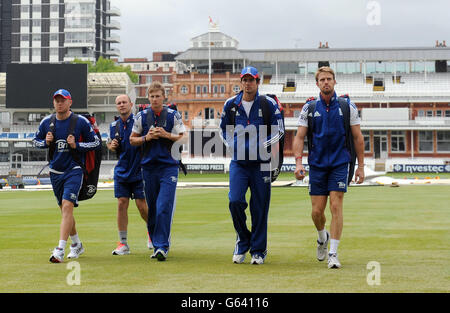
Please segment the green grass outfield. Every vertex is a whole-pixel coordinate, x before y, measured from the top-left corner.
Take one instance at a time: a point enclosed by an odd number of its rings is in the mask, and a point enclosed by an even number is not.
[[[133,203],[129,212],[129,243],[133,254],[126,256],[111,256],[117,241],[116,218],[116,201],[113,197],[113,191],[99,191],[93,200],[82,202],[75,212],[78,231],[87,251],[78,259],[81,271],[80,285],[71,286],[65,281],[72,269],[67,269],[68,259],[62,264],[52,264],[48,261],[51,251],[58,242],[60,215],[51,191],[18,191],[0,192],[0,253],[1,261],[0,292],[187,292],[191,293],[218,292],[405,292],[450,292],[450,255],[449,242],[450,217],[449,186],[402,186],[398,188],[386,187],[354,187],[347,193],[344,211],[344,232],[339,248],[342,269],[328,270],[325,262],[319,262],[315,259],[317,234],[310,219],[310,202],[306,187],[273,188],[268,231],[268,256],[263,266],[250,265],[248,255],[245,264],[233,264],[231,260],[235,241],[235,235],[228,209],[227,189],[181,189],[177,191],[177,206],[172,227],[172,245],[167,262],[159,262],[149,258],[150,254],[146,247],[146,229]],[[380,285],[368,286],[367,276],[374,269],[367,269],[367,264],[372,261],[380,263]],[[331,218],[327,207],[327,229]]]

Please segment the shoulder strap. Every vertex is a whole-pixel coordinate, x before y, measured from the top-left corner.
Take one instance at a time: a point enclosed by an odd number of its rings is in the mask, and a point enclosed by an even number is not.
[[[81,159],[80,155],[76,149],[73,149],[69,147],[69,151],[73,159],[83,170],[85,174],[87,173],[86,168]],[[77,114],[73,113],[70,120],[69,124],[68,133],[70,135],[74,135],[75,137],[75,129],[77,124],[78,116]]]
[[[71,118],[69,124],[68,133],[69,135],[73,135],[75,134],[75,130],[78,118],[78,115],[74,113],[71,116]]]
[[[229,115],[229,125],[231,125],[235,126],[236,124],[236,118],[237,106],[233,101],[228,111]]]
[[[154,125],[155,122],[153,114],[153,110],[152,112],[149,107],[148,109],[147,107],[146,111],[147,115],[146,122],[148,126],[149,129],[152,125]]]
[[[162,127],[166,126],[167,117],[168,115],[168,111],[167,107],[164,106],[163,109],[160,114],[157,124],[158,127]]]
[[[351,131],[350,122],[350,105],[346,97],[339,97],[338,100],[343,116],[345,132],[346,136],[345,143],[350,155],[351,160],[350,161],[349,166],[348,185],[351,182],[354,174],[354,170],[356,161],[356,151],[354,147],[353,136]]]
[[[114,139],[117,139],[117,141],[120,137],[120,120],[118,119],[117,118],[115,128]]]
[[[51,115],[50,119],[49,130],[53,135],[55,138],[55,127],[56,119],[56,115],[55,113]],[[50,143],[48,151],[48,160],[49,162],[53,159],[56,146],[55,144],[55,140]]]
[[[314,113],[316,108],[317,100],[313,100],[309,102],[308,109],[307,117],[308,119],[308,128],[307,132],[308,144],[308,153],[309,155],[312,150],[312,142],[314,123],[313,124],[314,118]]]
[[[264,124],[265,125],[270,129],[271,123],[272,111],[270,105],[271,104],[267,99],[265,95],[260,95],[259,97],[259,101],[261,106]]]
[[[49,131],[53,134],[55,134],[55,126],[56,118],[56,114],[54,114],[56,113],[52,114],[50,118]]]
[[[347,99],[343,97],[339,97],[338,100],[341,110],[343,114],[344,121],[344,125],[346,133],[348,133],[350,129],[350,110],[349,105]]]

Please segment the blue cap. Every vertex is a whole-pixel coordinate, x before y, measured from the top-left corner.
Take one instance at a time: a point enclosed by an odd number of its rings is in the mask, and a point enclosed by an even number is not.
[[[241,78],[246,75],[250,75],[256,79],[257,78],[259,78],[259,74],[257,69],[253,67],[249,66],[246,67],[242,69],[240,77],[242,77]]]
[[[63,89],[60,89],[58,90],[54,93],[53,98],[54,98],[58,95],[59,95],[66,99],[70,99],[71,101],[71,95],[67,90]]]

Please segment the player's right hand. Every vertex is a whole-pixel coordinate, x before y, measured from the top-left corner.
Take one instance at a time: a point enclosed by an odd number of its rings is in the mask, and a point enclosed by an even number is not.
[[[46,135],[46,140],[45,138],[47,146],[49,146],[54,139],[53,133],[52,132],[48,132]]]
[[[159,137],[157,130],[155,127],[151,127],[148,132],[147,135],[149,135],[151,141],[152,138],[153,139],[158,139]]]
[[[297,180],[303,180],[305,176],[306,171],[305,170],[303,166],[304,165],[297,165],[295,170],[294,173],[295,176]]]
[[[112,150],[113,149],[116,150],[118,148],[119,144],[118,140],[117,139],[113,139],[111,142],[110,146]]]

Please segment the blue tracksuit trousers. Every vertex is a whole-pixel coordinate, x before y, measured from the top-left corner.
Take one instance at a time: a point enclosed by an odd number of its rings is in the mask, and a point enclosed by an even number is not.
[[[176,202],[175,198],[176,194],[176,189],[178,177],[178,166],[162,164],[154,166],[142,168],[144,183],[144,188],[146,200],[148,207],[148,231],[155,250],[162,249],[167,252],[170,246],[170,236],[172,223]]]
[[[261,163],[255,162],[245,162],[241,163],[231,160],[229,180],[230,185],[229,198],[229,208],[233,222],[237,235],[237,239],[234,254],[244,254],[249,250],[252,255],[257,254],[265,258],[267,245],[267,231],[268,215],[271,190],[270,171],[261,171]],[[248,230],[246,223],[247,217],[245,211],[248,205],[245,196],[249,186],[251,191],[250,203],[251,225],[251,231]]]

